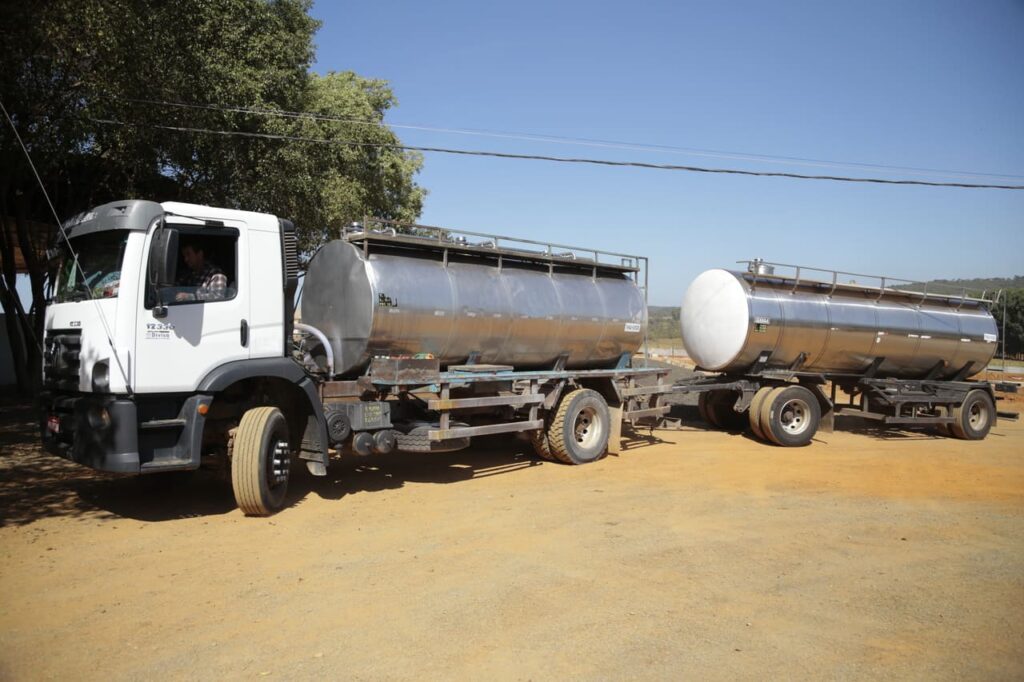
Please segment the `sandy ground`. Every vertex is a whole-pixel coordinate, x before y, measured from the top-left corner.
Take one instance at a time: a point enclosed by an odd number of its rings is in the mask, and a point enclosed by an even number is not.
[[[1024,679],[1024,424],[1003,422],[985,441],[968,443],[913,431],[824,433],[808,448],[787,450],[697,426],[690,408],[682,408],[686,428],[642,434],[622,454],[582,468],[538,463],[520,441],[499,437],[459,453],[336,461],[327,480],[296,474],[289,508],[271,519],[244,519],[223,484],[205,475],[170,480],[104,477],[37,452],[30,412],[6,405],[0,436],[0,679],[217,679],[221,678],[470,679],[738,679]]]

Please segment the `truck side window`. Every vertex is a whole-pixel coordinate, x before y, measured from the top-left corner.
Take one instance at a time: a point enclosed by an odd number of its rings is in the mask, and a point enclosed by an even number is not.
[[[212,302],[233,299],[237,293],[237,234],[202,234],[183,231],[180,235],[176,286],[162,288],[159,293],[164,305]],[[151,285],[147,285],[146,298],[146,308],[152,308],[156,301],[156,294]]]

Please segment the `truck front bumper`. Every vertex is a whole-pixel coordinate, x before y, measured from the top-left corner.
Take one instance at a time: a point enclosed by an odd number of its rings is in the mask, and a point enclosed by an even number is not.
[[[124,473],[139,473],[141,468],[138,444],[138,421],[136,404],[132,400],[106,395],[49,395],[43,397],[43,411],[41,428],[43,444],[47,452],[101,471]]]

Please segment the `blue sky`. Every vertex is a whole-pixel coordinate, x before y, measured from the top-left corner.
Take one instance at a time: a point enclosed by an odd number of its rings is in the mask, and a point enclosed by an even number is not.
[[[397,129],[406,144],[765,170],[1024,184],[1024,1],[614,3],[521,1],[513,3],[433,2],[316,3],[312,14],[321,20],[316,71],[347,70],[389,81],[400,102],[387,122],[601,139],[752,154],[1011,175],[1017,179],[923,176],[909,172],[817,167],[672,153],[576,146]],[[427,154],[419,182],[429,190],[422,222],[637,253],[651,257],[651,303],[677,306],[688,282],[702,270],[757,256],[772,260],[915,278],[992,276],[1024,273],[1024,191],[882,186],[585,166]]]

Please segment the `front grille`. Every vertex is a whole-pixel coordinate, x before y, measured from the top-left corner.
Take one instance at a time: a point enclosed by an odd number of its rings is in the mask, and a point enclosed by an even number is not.
[[[47,332],[43,365],[43,379],[44,387],[54,390],[77,391],[79,387],[81,340],[81,330],[51,330]]]
[[[299,267],[297,253],[297,238],[294,232],[286,232],[283,234],[284,242],[284,256],[285,262],[286,280],[293,280],[297,279],[299,272]]]

